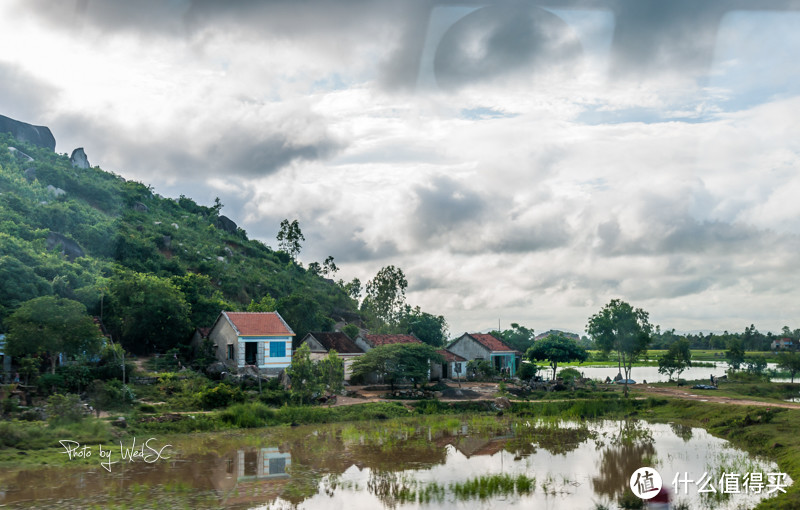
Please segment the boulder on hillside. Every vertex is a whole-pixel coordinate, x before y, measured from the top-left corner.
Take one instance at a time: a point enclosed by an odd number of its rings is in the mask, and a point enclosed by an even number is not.
[[[66,194],[66,191],[60,188],[55,187],[52,185],[48,185],[46,188],[48,192],[49,192],[56,197],[58,197]]]
[[[61,253],[67,257],[71,261],[79,257],[83,257],[85,253],[81,247],[76,242],[60,233],[54,232],[49,232],[46,242],[48,251],[60,246],[61,248]]]
[[[18,121],[2,115],[0,115],[0,132],[8,132],[17,140],[28,143],[54,151],[56,144],[55,138],[49,128],[42,126],[37,126]]]
[[[75,148],[70,157],[70,161],[73,167],[87,169],[91,167],[86,154],[83,148]]]
[[[149,209],[146,205],[140,202],[133,203],[133,207],[134,211],[139,212],[148,213]]]
[[[217,218],[216,225],[219,228],[227,232],[236,234],[238,228],[237,224],[225,216],[222,215]]]

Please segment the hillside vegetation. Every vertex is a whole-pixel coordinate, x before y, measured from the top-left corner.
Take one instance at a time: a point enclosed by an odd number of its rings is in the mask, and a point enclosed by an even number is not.
[[[220,216],[221,202],[207,208],[185,196],[173,200],[156,194],[153,188],[97,168],[74,168],[67,156],[20,142],[0,133],[0,333],[7,329],[3,322],[26,301],[45,295],[66,298],[83,303],[89,314],[103,317],[103,322],[126,349],[136,352],[164,351],[187,341],[195,327],[209,327],[222,309],[244,310],[251,301],[275,300],[278,309],[300,338],[310,330],[328,330],[341,316],[356,317],[359,304],[349,296],[342,281],[336,283],[298,265],[288,254],[248,238],[246,232]]]

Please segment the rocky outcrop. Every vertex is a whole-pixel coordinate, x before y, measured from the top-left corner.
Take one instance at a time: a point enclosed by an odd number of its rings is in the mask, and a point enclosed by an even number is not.
[[[59,197],[67,193],[66,192],[66,191],[60,188],[50,185],[49,184],[46,188],[48,192],[49,192],[56,197]]]
[[[133,207],[134,211],[146,213],[149,211],[149,208],[144,204],[140,202],[133,203]]]
[[[217,218],[216,225],[219,228],[227,232],[236,234],[238,228],[237,224],[225,216],[223,215]]]
[[[70,157],[70,161],[73,167],[84,169],[90,168],[91,166],[85,153],[83,148],[76,148],[72,153]]]
[[[6,132],[11,134],[15,139],[54,151],[56,144],[55,138],[49,128],[42,126],[36,126],[15,120],[0,114],[0,132]]]
[[[84,257],[85,253],[81,247],[76,242],[60,233],[54,232],[49,232],[46,242],[48,250],[51,250],[59,246],[60,246],[62,254],[66,256],[70,261],[80,257]]]

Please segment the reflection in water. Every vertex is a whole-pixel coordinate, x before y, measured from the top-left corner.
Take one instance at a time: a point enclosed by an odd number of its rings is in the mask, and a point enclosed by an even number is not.
[[[619,500],[633,471],[648,464],[660,470],[667,484],[677,470],[700,474],[710,466],[734,466],[755,470],[753,460],[699,429],[634,421],[582,423],[525,421],[491,417],[463,418],[424,417],[411,420],[393,420],[372,424],[349,424],[268,429],[247,433],[196,435],[175,446],[172,460],[149,465],[141,463],[125,464],[111,474],[94,467],[0,471],[0,505],[14,506],[29,501],[44,506],[60,501],[66,506],[107,506],[112,503],[131,507],[152,506],[185,506],[197,508],[333,508],[363,509],[420,507],[427,508],[464,508],[465,500],[478,499],[489,505],[561,508],[570,507],[590,508],[598,501],[611,502]],[[690,508],[701,508],[702,499],[689,495]],[[734,507],[743,500],[733,499],[729,503]]]

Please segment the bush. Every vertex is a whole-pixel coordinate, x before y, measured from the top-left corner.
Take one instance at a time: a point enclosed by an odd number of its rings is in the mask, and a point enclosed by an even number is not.
[[[538,366],[533,363],[522,363],[519,370],[518,375],[520,379],[525,380],[529,380],[535,377],[538,372]]]
[[[218,384],[217,386],[201,391],[199,398],[200,404],[203,409],[212,409],[221,407],[225,407],[231,404],[244,402],[245,398],[243,391],[238,387],[232,387],[226,384]]]
[[[63,376],[59,374],[54,374],[46,373],[39,377],[36,382],[39,393],[45,395],[53,394],[57,389],[65,387],[65,381]]]
[[[74,394],[69,394],[65,395],[59,394],[54,394],[48,398],[47,406],[46,406],[49,422],[57,424],[76,423],[81,421],[84,416],[84,409],[82,404],[78,395]]]
[[[566,381],[573,381],[581,378],[581,373],[577,369],[570,367],[562,369],[557,375]]]
[[[221,419],[224,423],[228,423],[240,428],[252,428],[261,427],[276,423],[275,415],[275,411],[263,404],[259,403],[248,403],[246,404],[239,404],[232,406],[221,413]]]

